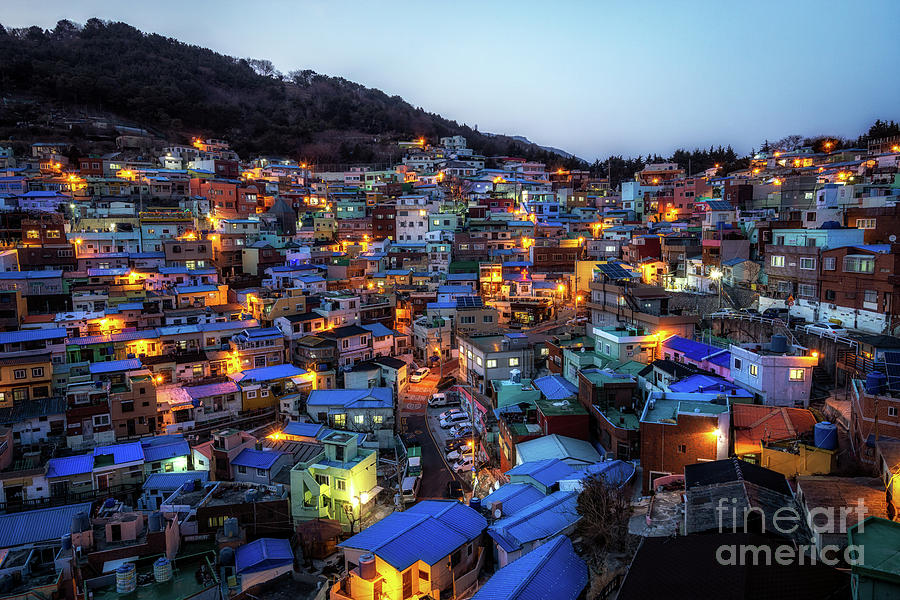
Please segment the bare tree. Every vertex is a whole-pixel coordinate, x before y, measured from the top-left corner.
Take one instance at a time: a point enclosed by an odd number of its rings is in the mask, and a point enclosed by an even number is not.
[[[584,557],[588,565],[601,572],[609,554],[628,552],[629,547],[628,525],[631,512],[630,502],[623,491],[608,484],[603,475],[593,475],[584,481],[584,487],[577,501],[577,511],[581,518],[575,532],[584,539]]]

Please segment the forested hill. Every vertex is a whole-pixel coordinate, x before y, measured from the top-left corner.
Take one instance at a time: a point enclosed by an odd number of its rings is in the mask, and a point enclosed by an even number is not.
[[[552,166],[578,167],[581,163],[509,137],[484,135],[468,127],[412,106],[401,98],[339,78],[325,76],[307,70],[281,74],[268,61],[235,58],[155,34],[146,34],[125,23],[91,19],[82,26],[61,20],[53,30],[0,28],[0,140],[22,134],[21,123],[40,123],[49,111],[86,115],[114,115],[175,139],[198,135],[229,139],[241,155],[277,154],[326,162],[367,162],[397,158],[396,140],[461,134],[476,151],[486,155],[517,155],[545,161]]]

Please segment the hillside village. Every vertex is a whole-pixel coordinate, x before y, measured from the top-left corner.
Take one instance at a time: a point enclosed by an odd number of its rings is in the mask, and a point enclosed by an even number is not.
[[[760,598],[791,588],[794,598],[900,598],[900,414],[900,241],[900,137],[872,139],[861,149],[837,144],[771,149],[751,155],[747,169],[689,171],[677,163],[649,163],[617,186],[595,175],[511,156],[480,156],[462,136],[401,141],[396,164],[332,171],[282,156],[238,156],[229,140],[196,138],[186,146],[123,126],[113,153],[72,155],[69,143],[48,139],[19,150],[0,145],[0,600],[231,599],[327,598],[331,600],[661,598],[676,592],[704,597]],[[791,558],[778,567],[722,561],[722,548],[751,547]]]

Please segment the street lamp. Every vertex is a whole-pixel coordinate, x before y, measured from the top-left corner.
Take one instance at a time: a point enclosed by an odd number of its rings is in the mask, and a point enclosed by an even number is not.
[[[471,449],[472,463],[472,483],[473,497],[475,493],[476,483],[476,472],[475,445],[475,437],[474,428],[473,426],[472,435],[472,439],[467,442],[467,446]]]

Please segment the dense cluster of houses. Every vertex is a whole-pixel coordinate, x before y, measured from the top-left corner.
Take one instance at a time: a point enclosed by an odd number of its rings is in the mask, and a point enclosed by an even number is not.
[[[858,598],[898,595],[900,411],[900,282],[897,271],[900,182],[900,139],[874,140],[865,149],[787,148],[757,153],[744,171],[691,173],[674,163],[649,164],[615,189],[587,171],[556,169],[518,157],[479,157],[460,136],[403,142],[399,164],[334,171],[278,157],[240,158],[224,140],[196,139],[184,146],[129,136],[111,154],[82,156],[66,143],[38,142],[27,152],[0,150],[0,598],[109,599],[142,590],[174,600],[263,596],[291,589],[300,597],[364,600],[423,598],[577,598],[589,588],[629,598],[660,596],[717,568],[714,543],[799,548],[812,557],[868,543],[873,560],[793,567],[777,574],[779,585],[841,588]],[[396,499],[408,457],[406,420],[440,384],[468,416],[475,464],[466,498],[427,498],[408,506]],[[629,532],[642,539],[632,562],[606,580],[585,560],[578,495],[599,480],[635,501]],[[836,531],[817,526],[817,510],[853,507],[863,497],[869,512]],[[749,529],[723,534],[719,500],[759,516]],[[704,595],[761,577],[747,565],[722,573]],[[779,536],[766,526],[781,509],[795,511],[805,525]]]

